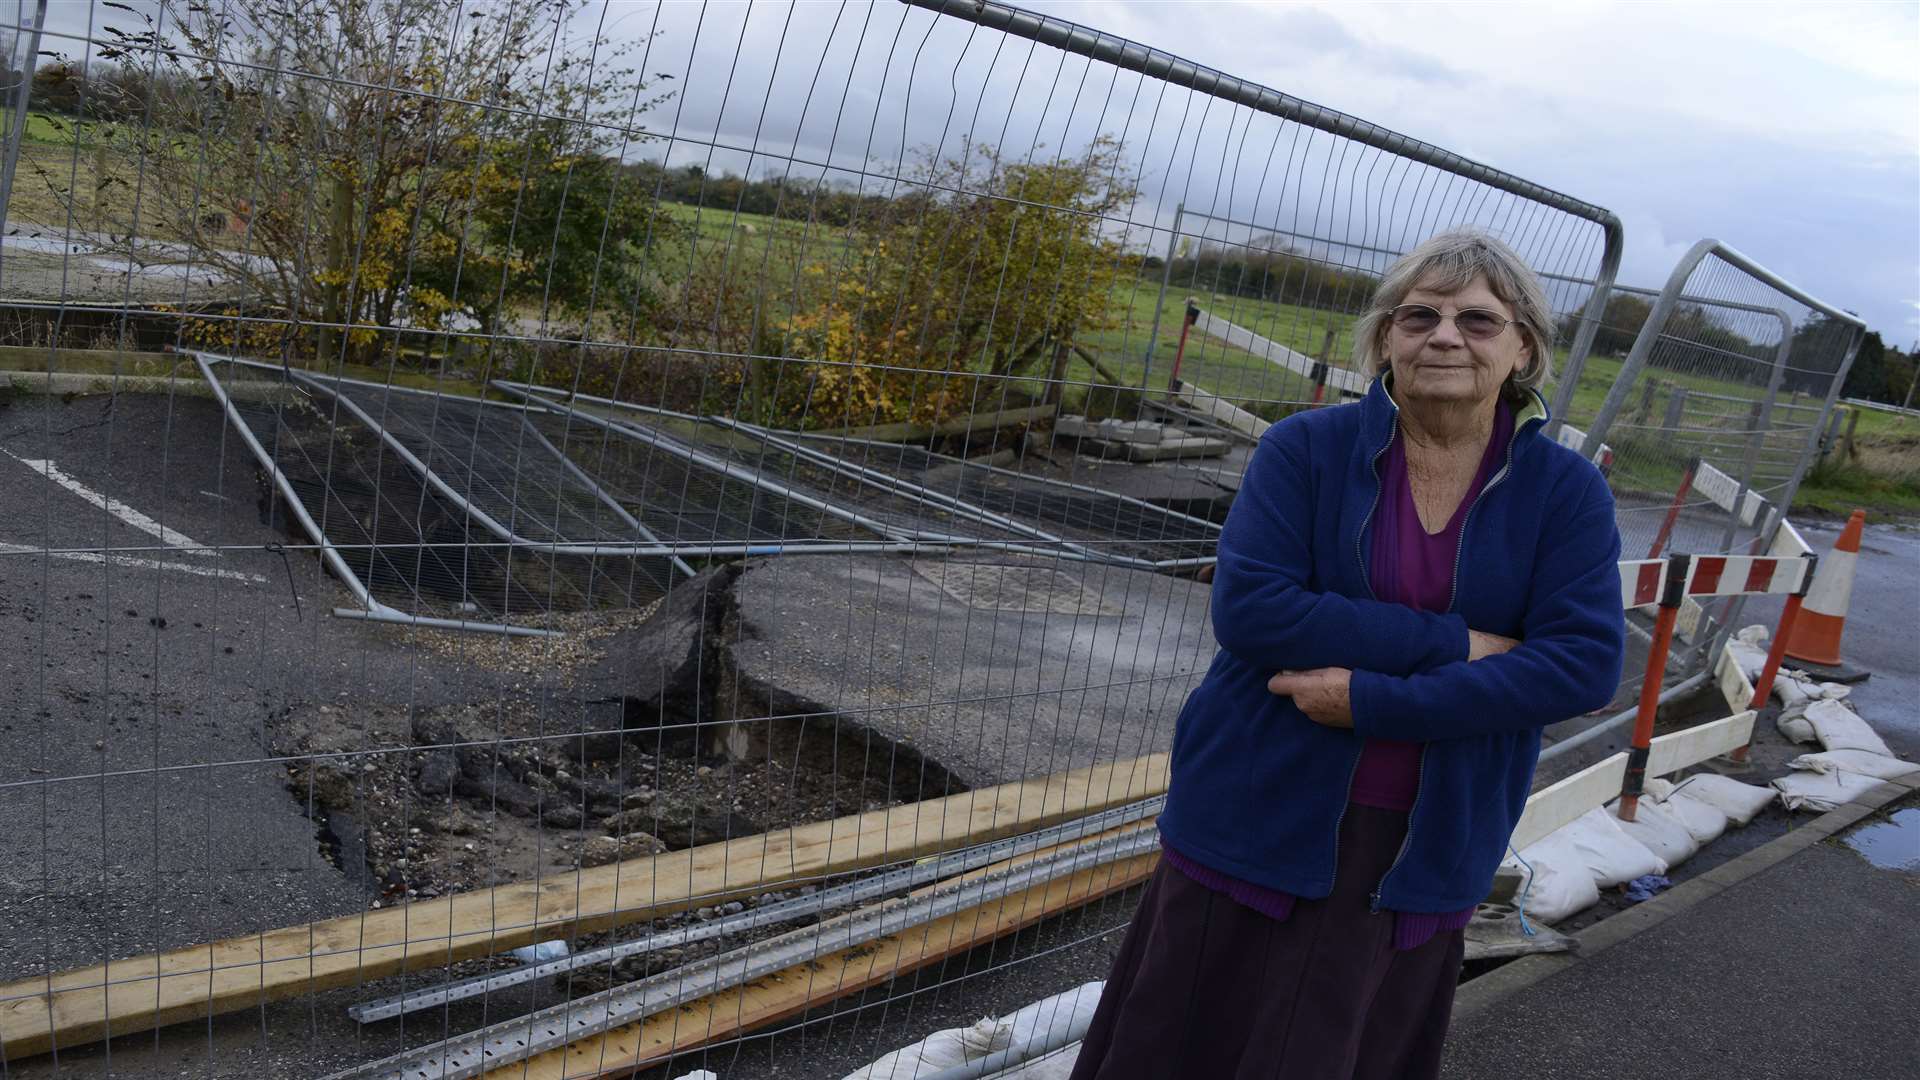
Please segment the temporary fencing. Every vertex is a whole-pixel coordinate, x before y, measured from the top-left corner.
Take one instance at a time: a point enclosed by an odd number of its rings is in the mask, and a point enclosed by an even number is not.
[[[1702,240],[1681,258],[1661,292],[1616,287],[1599,338],[1602,352],[1632,341],[1620,362],[1597,358],[1587,366],[1585,385],[1563,383],[1558,395],[1567,427],[1579,427],[1583,452],[1605,458],[1616,501],[1624,550],[1653,558],[1670,549],[1706,553],[1763,550],[1780,530],[1800,480],[1815,459],[1820,437],[1865,331],[1857,317],[1817,299],[1719,241]],[[1682,617],[1676,662],[1687,677],[1704,674],[1723,646],[1742,603],[1738,597],[1705,608],[1689,603]],[[1609,367],[1616,372],[1602,395],[1596,375]]]
[[[1349,330],[1385,265],[1436,230],[1474,224],[1504,237],[1545,277],[1561,328],[1558,438],[1611,472],[1630,552],[1725,549],[1768,524],[1758,510],[1727,526],[1705,506],[1786,506],[1803,446],[1844,375],[1819,306],[1718,247],[1672,291],[1623,365],[1604,356],[1623,232],[1609,211],[1375,125],[1081,25],[975,0],[765,5],[157,2],[16,6],[9,84],[0,300],[14,329],[0,484],[0,619],[15,631],[0,749],[0,1066],[131,1075],[160,1071],[469,1075],[588,1076],[707,1055],[736,1077],[850,1070],[942,1010],[1016,1005],[1003,972],[1116,931],[1147,871],[1174,718],[1214,654],[1204,575],[1249,452],[1270,421],[1362,393]],[[1651,373],[1674,381],[1648,399],[1664,426],[1632,411]]]

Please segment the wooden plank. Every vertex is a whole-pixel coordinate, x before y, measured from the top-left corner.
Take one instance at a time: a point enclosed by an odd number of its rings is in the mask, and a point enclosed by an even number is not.
[[[60,348],[37,346],[0,345],[0,370],[39,373],[48,372],[104,375],[123,374],[162,375],[182,366],[197,377],[190,362],[178,355],[144,351]]]
[[[1717,684],[1730,709],[1736,711],[1747,709],[1753,702],[1754,688],[1739,664],[1733,660],[1730,650],[1724,649],[1715,664],[1714,672]]]
[[[1129,462],[1140,463],[1168,460],[1215,457],[1223,456],[1232,449],[1232,444],[1226,440],[1197,436],[1173,436],[1156,443],[1124,443],[1124,456]]]
[[[1514,849],[1522,849],[1618,795],[1625,777],[1627,754],[1618,753],[1567,777],[1531,795],[1509,840]]]
[[[1175,391],[1177,399],[1195,411],[1257,441],[1271,425],[1260,417],[1190,383],[1181,381]]]
[[[1145,880],[1159,861],[1155,852],[1088,869],[910,929],[899,934],[828,955],[666,1013],[487,1073],[529,1080],[566,1080],[629,1075],[635,1068],[722,1038],[792,1018],[811,1008],[882,983],[1012,933],[1059,912],[1085,904]]]
[[[931,425],[902,422],[851,428],[828,429],[808,434],[862,439],[874,441],[900,443],[936,437],[986,431],[1050,419],[1058,412],[1059,404],[1043,404],[1034,406],[959,416]]]
[[[1067,415],[1056,418],[1054,430],[1057,435],[1072,438],[1089,438],[1122,443],[1160,443],[1170,433],[1165,426],[1151,421],[1126,421],[1110,418],[1094,421],[1082,415]]]
[[[1314,369],[1320,362],[1309,356],[1272,341],[1219,317],[1202,310],[1194,325],[1196,330],[1263,358],[1285,370],[1311,378]],[[1329,363],[1326,367],[1326,383],[1330,388],[1356,396],[1363,395],[1371,380],[1365,376]]]
[[[571,934],[598,931],[726,898],[752,895],[789,880],[921,856],[1019,833],[1166,792],[1168,755],[1156,754],[579,872],[281,929],[0,985],[0,1046],[7,1061],[100,1039],[119,1034],[255,1007],[260,1003],[477,957]]]
[[[1790,521],[1783,519],[1771,542],[1768,553],[1777,556],[1795,557],[1812,553],[1812,548]]]
[[[1602,760],[1531,795],[1509,841],[1514,848],[1524,848],[1593,809],[1611,801],[1619,795],[1624,782],[1628,755],[1623,752]],[[1755,713],[1748,711],[1654,738],[1650,744],[1647,777],[1663,776],[1724,754],[1750,741]]]
[[[1649,777],[1663,776],[1725,754],[1738,747],[1747,745],[1751,738],[1755,715],[1754,711],[1744,711],[1721,719],[1657,737],[1651,741],[1647,773]]]

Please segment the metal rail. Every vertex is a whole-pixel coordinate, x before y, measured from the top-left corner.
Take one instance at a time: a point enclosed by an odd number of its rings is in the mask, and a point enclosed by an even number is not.
[[[953,548],[973,548],[1102,563],[1115,563],[1117,558],[1074,548],[1040,547],[1017,541],[998,541],[919,529],[901,529],[804,493],[758,473],[703,452],[660,433],[617,420],[600,417],[511,384],[500,384],[500,388],[540,407],[654,445],[700,465],[862,527],[904,545],[916,545],[909,550],[927,550],[926,545]],[[1157,569],[1210,563],[1210,558],[1144,565]]]
[[[860,479],[905,497],[937,500],[942,507],[1009,529],[1017,529],[1047,542],[1064,545],[1097,561],[1159,569],[1211,564],[1212,558],[1163,560],[1108,555],[1000,515],[965,500],[879,471],[870,469],[796,441],[800,439],[857,446],[886,447],[894,445],[858,438],[782,431],[726,417],[691,414],[531,384],[492,379],[495,388],[539,401],[549,394],[609,407],[668,417],[692,423],[718,425],[749,434],[779,448],[841,472],[858,471]],[[1218,533],[1220,525],[1136,498],[1097,487],[1022,472],[988,464],[956,459],[953,464],[1050,488],[1099,496]]]
[[[347,395],[304,373],[288,370],[287,377],[327,394],[369,429],[439,495],[460,508],[482,528],[518,549],[546,554],[591,557],[631,557],[647,553],[659,545],[656,537],[651,543],[589,544],[533,540],[519,534],[448,484],[433,468],[415,454],[381,422]],[[692,569],[681,563],[690,577]]]
[[[1164,805],[1165,796],[1158,797],[1031,833],[948,853],[866,879],[845,883],[811,895],[774,903],[699,925],[652,933],[646,937],[496,974],[484,975],[351,1006],[347,1014],[362,1024],[484,995],[521,984],[668,948],[773,925],[882,898],[1053,845],[1094,835],[1156,815]]]
[[[1015,894],[1077,872],[1158,850],[1158,830],[1141,828],[931,889],[924,894],[893,901],[653,975],[637,981],[381,1061],[333,1074],[325,1080],[419,1080],[464,1080],[655,1015],[756,979]]]
[[[377,600],[341,556],[309,513],[292,485],[269,452],[262,446],[214,373],[206,355],[194,354],[194,359],[215,398],[219,402],[233,427],[267,473],[310,538],[319,546],[323,559],[366,610],[335,608],[334,617],[430,628],[495,633],[512,636],[562,637],[559,631],[503,624],[413,615],[391,607]]]

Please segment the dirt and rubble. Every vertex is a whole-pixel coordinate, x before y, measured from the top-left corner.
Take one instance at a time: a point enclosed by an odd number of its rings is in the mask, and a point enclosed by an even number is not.
[[[837,817],[966,789],[936,763],[810,702],[772,702],[719,657],[731,606],[718,602],[740,571],[727,566],[693,579],[648,611],[561,616],[570,629],[560,638],[485,638],[394,630],[450,662],[488,670],[500,681],[496,695],[484,701],[421,708],[355,699],[297,705],[277,711],[265,724],[271,750],[284,759],[288,792],[316,824],[325,858],[357,885],[373,907],[759,834],[776,827]],[[619,693],[603,692],[620,668]]]

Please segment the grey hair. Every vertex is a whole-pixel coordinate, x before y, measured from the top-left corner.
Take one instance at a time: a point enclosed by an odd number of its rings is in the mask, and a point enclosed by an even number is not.
[[[1379,375],[1391,366],[1384,345],[1390,313],[1417,285],[1439,292],[1454,292],[1484,277],[1492,293],[1513,309],[1517,330],[1524,334],[1532,356],[1526,368],[1510,375],[1503,390],[1512,396],[1543,387],[1550,380],[1554,321],[1545,291],[1537,275],[1513,249],[1492,234],[1476,228],[1459,228],[1433,235],[1394,262],[1385,272],[1366,312],[1356,322],[1353,329],[1355,367],[1362,372]]]

